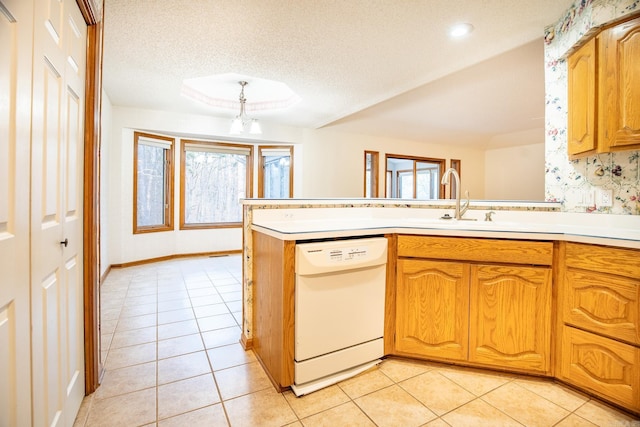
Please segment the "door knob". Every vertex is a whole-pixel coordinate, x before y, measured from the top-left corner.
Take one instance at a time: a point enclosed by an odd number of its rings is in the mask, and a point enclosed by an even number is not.
[[[65,246],[66,248],[68,245],[68,238],[65,238],[65,240],[60,242],[60,244]]]

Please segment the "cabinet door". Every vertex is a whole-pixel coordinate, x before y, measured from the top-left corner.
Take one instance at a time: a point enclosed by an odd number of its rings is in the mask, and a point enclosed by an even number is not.
[[[640,148],[640,83],[640,17],[605,30],[598,36],[600,42],[599,107],[598,111],[599,119],[598,141],[602,151],[628,150]]]
[[[564,294],[562,311],[564,322],[570,324],[617,339],[640,345],[640,284],[640,280],[616,276],[590,271],[569,269],[565,274],[563,290]]]
[[[396,352],[401,353],[466,361],[468,344],[469,276],[469,264],[408,259],[399,259],[396,305]]]
[[[596,51],[597,47],[595,38],[593,38],[569,57],[568,62],[568,152],[570,156],[589,154],[596,151],[596,134],[595,130],[596,120],[595,116],[596,90],[596,76],[597,58]]]
[[[546,267],[476,265],[471,268],[470,329],[469,361],[502,367],[508,367],[540,373],[548,373],[550,368],[550,341],[551,319],[551,269]]]
[[[562,335],[562,352],[559,378],[589,390],[634,410],[640,409],[640,349],[606,338],[570,327],[564,325]]]

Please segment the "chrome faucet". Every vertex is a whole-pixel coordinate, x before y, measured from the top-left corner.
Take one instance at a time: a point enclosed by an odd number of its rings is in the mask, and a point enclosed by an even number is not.
[[[455,213],[455,220],[461,220],[463,215],[467,211],[469,204],[469,192],[465,190],[465,195],[467,199],[463,207],[461,209],[460,194],[461,184],[459,175],[457,171],[453,168],[448,168],[444,174],[441,183],[443,185],[450,185],[450,176],[453,175],[456,186],[456,190]]]

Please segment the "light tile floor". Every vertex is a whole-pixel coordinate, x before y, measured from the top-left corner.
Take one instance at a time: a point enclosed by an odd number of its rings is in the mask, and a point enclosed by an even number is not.
[[[552,381],[395,358],[386,359],[378,367],[356,377],[300,398],[287,391],[281,394],[276,392],[252,351],[244,351],[239,343],[241,319],[241,256],[188,258],[112,270],[103,284],[101,291],[103,357],[105,372],[102,384],[95,393],[84,399],[75,426],[350,426],[583,426],[640,427],[640,421]]]

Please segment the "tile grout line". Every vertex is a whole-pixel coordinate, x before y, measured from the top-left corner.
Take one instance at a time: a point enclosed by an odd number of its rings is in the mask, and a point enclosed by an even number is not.
[[[159,293],[158,282],[158,277],[156,273],[156,290],[155,294],[156,298],[156,315],[155,328],[156,332],[155,353],[155,369],[156,373],[155,390],[155,418],[154,422],[156,426],[158,422],[160,405],[159,398],[159,301],[158,297]]]
[[[196,323],[198,327],[199,334],[207,360],[211,372],[210,373],[214,382],[218,396],[227,424],[231,426],[230,418],[229,417],[226,406],[225,407],[220,387],[216,378],[212,363],[208,353],[206,344],[203,336],[203,332],[201,328],[199,323],[197,322],[198,318],[195,312],[193,305],[192,299],[188,289],[186,278],[182,277],[185,282],[185,287],[189,296],[190,305],[194,315],[194,319],[196,319]],[[215,290],[213,282],[209,276],[207,275],[208,278]]]
[[[592,401],[602,403],[601,401],[592,399],[586,396],[578,406],[572,409],[568,409],[561,405],[539,393],[543,389],[530,389],[524,385],[517,382],[520,379],[527,377],[515,374],[504,383],[498,386],[482,392],[481,394],[477,395],[463,385],[454,379],[449,377],[440,371],[438,367],[431,366],[427,361],[424,366],[428,368],[425,372],[422,372],[397,381],[379,368],[380,373],[391,380],[391,384],[381,388],[364,394],[355,398],[353,398],[348,394],[340,383],[337,383],[339,389],[346,395],[348,399],[341,403],[322,410],[306,417],[304,419],[323,413],[341,406],[348,403],[352,403],[375,425],[377,425],[365,410],[359,406],[356,400],[364,396],[372,394],[389,387],[396,385],[406,392],[424,407],[434,414],[435,418],[429,421],[429,423],[439,420],[446,423],[443,417],[474,401],[481,401],[487,404],[511,419],[517,422],[515,419],[498,407],[483,399],[483,397],[505,385],[512,383],[520,388],[529,392],[553,404],[567,412],[561,419],[557,421],[554,425],[561,423],[573,415],[582,420],[586,419],[576,412]],[[404,389],[400,384],[405,381],[422,375],[433,370],[437,373],[469,393],[474,396],[471,400],[452,409],[440,415],[437,414],[410,392]],[[226,422],[231,426],[231,421],[225,405],[225,401],[222,397],[220,387],[217,380],[213,366],[204,338],[204,334],[199,325],[191,296],[187,287],[187,281],[183,274],[183,270],[181,270],[182,284],[187,293],[189,300],[190,309],[196,323],[201,344],[206,355],[210,373],[212,376],[225,418]],[[160,292],[159,281],[159,270],[154,270],[156,276],[155,287],[156,302],[155,319],[156,334],[155,349],[155,376],[156,408],[155,421],[156,425],[160,420],[158,419],[160,410],[159,393],[159,352],[160,348],[159,329],[160,314],[159,309],[159,296]],[[139,275],[132,274],[127,281],[127,287],[123,301],[114,328],[113,335],[123,319],[122,317],[124,307],[128,297],[132,289],[131,286]],[[226,309],[234,318],[237,327],[237,321],[233,315],[227,301],[224,300],[213,279],[209,272],[205,270],[208,279],[217,294],[222,300]],[[95,401],[94,396],[90,396],[85,416],[84,414],[84,421],[78,420],[82,425],[86,426],[91,414]],[[293,414],[298,422],[302,423],[302,419],[294,409],[289,400],[281,394],[289,409]],[[215,406],[216,403],[193,409],[165,418],[168,419],[179,416],[211,406]],[[260,389],[227,399],[229,401],[261,392],[268,389]],[[105,363],[112,351],[113,337],[109,341],[105,355]],[[133,365],[128,365],[116,369],[124,368],[141,364],[140,362]],[[138,389],[118,396],[124,395],[139,391]],[[226,272],[231,273],[227,267],[223,267]],[[270,382],[268,387],[274,387]],[[287,425],[291,423],[286,423],[282,425]],[[122,348],[131,347],[131,346],[122,347]],[[173,358],[178,356],[169,356]],[[246,365],[245,362],[240,365]],[[473,370],[468,372],[472,374]],[[231,274],[231,277],[236,277]],[[229,369],[230,367],[223,369]],[[559,388],[564,389],[564,387]]]

